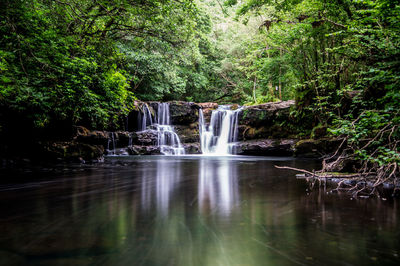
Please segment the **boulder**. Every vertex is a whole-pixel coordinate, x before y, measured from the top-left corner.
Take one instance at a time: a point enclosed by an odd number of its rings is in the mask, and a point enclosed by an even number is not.
[[[111,143],[114,139],[115,147],[110,147],[111,148],[122,148],[128,146],[130,142],[134,142],[138,138],[136,134],[126,131],[117,131],[113,132],[101,131],[91,131],[83,127],[79,127],[79,133],[74,137],[73,141],[78,143],[82,143],[92,145],[101,145],[105,148],[109,147],[109,145],[114,145]]]
[[[208,121],[210,121],[211,114],[213,110],[217,109],[219,105],[216,103],[210,102],[206,102],[204,103],[198,103],[198,104],[202,109],[204,118]]]
[[[291,139],[279,140],[272,140],[268,139],[266,140],[255,140],[239,142],[234,148],[235,154],[242,155],[247,155],[268,156],[292,156],[294,151],[294,145],[296,141]]]
[[[339,146],[341,142],[342,141],[335,139],[326,138],[322,139],[316,139],[318,140],[311,139],[301,140],[296,143],[295,148],[294,155],[299,157],[316,158],[320,158],[327,154],[335,152],[336,150]]]
[[[205,102],[203,103],[198,103],[199,106],[203,109],[217,109],[219,105],[218,104],[218,103],[209,102]]]
[[[278,124],[275,124],[268,126],[250,127],[252,126],[240,125],[239,128],[238,141],[244,140],[267,139],[273,139],[290,138],[294,137],[295,133],[290,130],[290,127],[285,126]]]
[[[119,147],[125,147],[129,145],[131,138],[132,140],[133,134],[127,131],[117,131],[115,132],[114,133],[114,137],[117,141],[116,146]]]
[[[128,147],[128,153],[131,155],[159,155],[161,154],[160,147],[156,146],[147,146],[137,145],[133,145]]]
[[[239,140],[268,139],[273,138],[277,139],[290,138],[297,132],[294,132],[296,127],[294,126],[290,116],[290,108],[296,103],[292,100],[288,101],[280,102],[274,102],[251,106],[244,107],[242,111],[239,114]]]
[[[287,100],[289,101],[271,102],[257,105],[249,106],[245,109],[257,109],[266,110],[271,112],[287,110],[296,103],[295,102],[294,100]]]
[[[104,147],[101,145],[94,145],[83,143],[76,142],[72,141],[73,142],[51,142],[41,143],[40,147],[43,149],[39,152],[45,157],[51,159],[71,161],[77,162],[94,161],[103,161]]]
[[[249,106],[245,107],[239,115],[239,125],[245,125],[253,127],[265,126],[269,126],[275,123],[284,121],[289,120],[290,108],[296,103],[292,100],[287,101],[266,103],[259,105]]]
[[[182,143],[189,143],[198,142],[200,141],[199,128],[198,122],[194,123],[193,123],[187,126],[178,125],[173,127],[176,133],[177,133]]]
[[[172,125],[188,125],[197,122],[199,119],[198,109],[200,109],[199,105],[191,102],[175,101],[169,103],[170,112],[171,120]]]
[[[158,139],[158,134],[156,130],[150,130],[152,129],[148,130],[132,133],[132,144],[136,145],[149,146],[157,145]]]
[[[94,145],[102,145],[106,147],[109,137],[109,133],[105,131],[100,131],[94,130],[96,131],[91,131],[84,127],[80,126],[76,128],[76,133],[73,139],[74,141]]]
[[[198,143],[187,143],[183,145],[185,150],[185,153],[188,154],[201,154],[201,152],[200,143],[196,142]]]
[[[269,124],[272,124],[275,113],[266,110],[254,108],[247,108],[243,110],[242,110],[239,115],[239,124],[241,125],[245,125],[253,127],[257,127]]]

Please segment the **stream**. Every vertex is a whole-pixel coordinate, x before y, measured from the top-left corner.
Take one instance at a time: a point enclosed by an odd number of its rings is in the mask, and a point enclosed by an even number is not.
[[[294,172],[276,169],[274,165],[283,165],[311,170],[318,168],[318,164],[313,161],[274,157],[223,156],[127,156],[106,158],[105,163],[91,166],[61,166],[44,169],[1,169],[0,176],[0,265],[211,265],[398,265],[400,261],[400,206],[398,200],[366,199],[353,199],[347,194],[328,193],[323,187],[310,191],[306,181],[295,178]]]

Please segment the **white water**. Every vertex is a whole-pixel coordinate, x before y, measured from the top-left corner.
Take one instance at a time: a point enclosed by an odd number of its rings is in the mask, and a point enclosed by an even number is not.
[[[186,153],[180,141],[179,136],[175,132],[173,128],[170,124],[170,120],[169,103],[159,103],[158,106],[157,119],[158,117],[156,126],[158,134],[158,145],[161,149],[161,153],[165,155],[182,155]]]
[[[158,106],[156,118],[153,120],[150,110],[147,104],[143,104],[143,114],[139,113],[139,131],[143,131],[147,130],[150,125],[156,128],[158,136],[158,145],[162,154],[167,155],[182,155],[186,153],[180,141],[179,136],[175,132],[173,127],[170,123],[169,103],[159,103]]]
[[[147,129],[147,126],[149,126],[153,124],[153,121],[152,116],[147,104],[144,104],[142,108],[143,108],[143,114],[140,112],[138,113],[139,119],[138,118],[139,124],[139,130],[137,131],[143,131]]]
[[[107,155],[109,156],[128,155],[128,153],[125,148],[118,148],[117,150],[117,144],[116,146],[117,141],[115,138],[115,133],[110,131],[107,144]],[[130,142],[131,144],[131,135],[129,140]],[[112,144],[112,149],[111,147]]]
[[[203,113],[201,109],[199,111],[199,119],[200,135],[201,149],[203,154],[212,155],[227,155],[234,154],[234,147],[237,140],[238,132],[238,116],[241,109],[234,110],[230,110],[230,106],[221,106],[216,110],[212,111],[210,124],[207,126],[204,119]]]

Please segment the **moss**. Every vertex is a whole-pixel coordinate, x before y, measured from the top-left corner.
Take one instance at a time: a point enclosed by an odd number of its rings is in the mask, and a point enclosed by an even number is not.
[[[244,119],[247,118],[248,114],[249,114],[249,110],[247,109],[243,110],[242,114],[243,112],[243,117]]]
[[[231,106],[231,110],[236,110],[240,107],[239,106],[238,104],[234,104]]]
[[[314,139],[318,139],[326,136],[327,132],[327,127],[323,125],[320,124],[318,125],[312,129],[311,134],[311,138]]]
[[[287,128],[283,127],[279,125],[272,125],[274,126],[270,127],[271,137],[276,138],[278,139],[287,137],[288,135],[288,133]]]
[[[264,120],[267,116],[266,112],[265,111],[261,111],[259,115],[259,119],[262,120]]]

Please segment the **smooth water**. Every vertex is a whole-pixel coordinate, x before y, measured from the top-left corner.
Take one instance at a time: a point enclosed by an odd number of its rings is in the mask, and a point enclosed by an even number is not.
[[[102,165],[23,170],[0,170],[0,265],[218,265],[398,265],[400,261],[400,212],[398,200],[366,199],[351,199],[348,195],[326,194],[323,187],[310,192],[306,181],[296,179],[293,172],[275,169],[273,165],[285,165],[310,169],[317,167],[312,161],[303,161],[280,158],[255,157],[149,156],[111,157]]]

